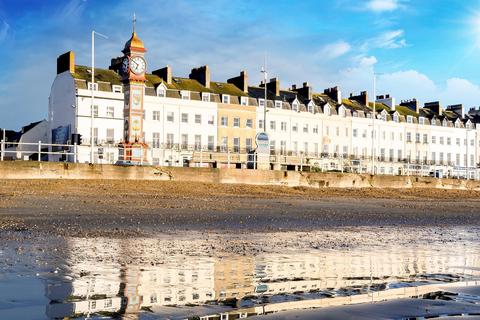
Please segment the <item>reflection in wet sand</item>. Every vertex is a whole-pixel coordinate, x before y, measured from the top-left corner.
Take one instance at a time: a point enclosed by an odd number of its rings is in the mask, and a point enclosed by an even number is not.
[[[441,241],[428,244],[414,244],[406,247],[391,243],[369,249],[361,246],[343,249],[285,250],[281,253],[275,252],[259,252],[255,254],[230,254],[226,252],[217,255],[202,252],[202,248],[209,246],[209,242],[195,240],[195,250],[187,250],[189,242],[173,246],[172,239],[94,239],[72,238],[67,240],[68,254],[59,273],[45,278],[47,298],[51,301],[46,310],[48,318],[57,318],[73,316],[136,314],[142,311],[152,311],[159,315],[176,314],[180,318],[196,315],[218,314],[236,308],[245,308],[288,301],[316,299],[359,294],[391,288],[429,283],[458,281],[465,276],[465,270],[480,267],[479,254],[479,244],[474,242],[456,242],[445,245]],[[321,233],[314,236],[322,237]]]

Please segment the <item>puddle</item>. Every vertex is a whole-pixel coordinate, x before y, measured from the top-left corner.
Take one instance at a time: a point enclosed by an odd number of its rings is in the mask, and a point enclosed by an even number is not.
[[[323,299],[369,297],[401,289],[460,282],[476,280],[480,272],[480,253],[479,230],[475,228],[355,228],[303,233],[234,234],[200,233],[160,235],[156,237],[127,239],[42,237],[16,232],[0,234],[0,318],[51,319],[69,317],[82,319],[113,318],[121,316],[125,319],[231,319],[275,311],[278,306],[301,309]],[[428,296],[417,295],[426,299],[446,299],[479,304],[475,295],[439,293]]]

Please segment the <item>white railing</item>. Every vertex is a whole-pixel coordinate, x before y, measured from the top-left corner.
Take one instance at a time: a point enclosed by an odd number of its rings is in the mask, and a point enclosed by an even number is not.
[[[250,148],[246,148],[208,145],[165,144],[155,143],[149,144],[155,148],[138,146],[133,149],[106,143],[94,146],[94,162],[101,164],[121,164],[144,165],[217,167],[258,168],[257,157]],[[318,171],[325,172],[332,171],[358,173],[371,173],[372,158],[367,156],[359,156],[342,153],[321,153],[315,152],[309,153],[288,151],[282,150],[271,150],[269,155],[263,155],[264,168],[272,168],[276,170]],[[380,156],[375,158],[375,174],[384,175],[403,175],[445,177],[461,179],[480,179],[480,166],[461,167],[452,162],[430,161],[415,159],[397,159],[393,157]],[[89,163],[91,150],[89,145],[48,144],[40,141],[36,143],[5,142],[0,141],[0,161],[13,160],[48,161],[57,161]]]

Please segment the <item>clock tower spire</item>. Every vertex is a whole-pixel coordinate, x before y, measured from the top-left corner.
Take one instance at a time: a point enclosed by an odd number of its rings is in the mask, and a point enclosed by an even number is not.
[[[144,56],[146,51],[142,40],[140,40],[136,32],[136,17],[134,13],[133,22],[133,30],[130,39],[126,42],[123,51],[124,55],[122,63],[121,73],[124,90],[124,159],[128,161],[137,162],[146,162],[146,152],[148,147],[145,143],[144,131],[143,129],[144,107],[145,85],[146,80],[145,76],[147,64]]]

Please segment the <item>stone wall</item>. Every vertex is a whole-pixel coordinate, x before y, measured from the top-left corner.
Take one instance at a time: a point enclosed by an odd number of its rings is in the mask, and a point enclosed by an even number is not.
[[[382,188],[434,188],[480,190],[480,181],[447,179],[438,179],[430,177],[402,176],[393,176],[383,175],[373,176],[364,174],[336,173],[318,173],[287,171],[235,169],[189,168],[177,167],[124,166],[104,165],[95,165],[49,162],[5,161],[0,163],[0,179],[124,179],[157,180],[190,181],[213,183],[237,183],[241,184],[297,186],[320,188],[363,188],[367,187]]]

